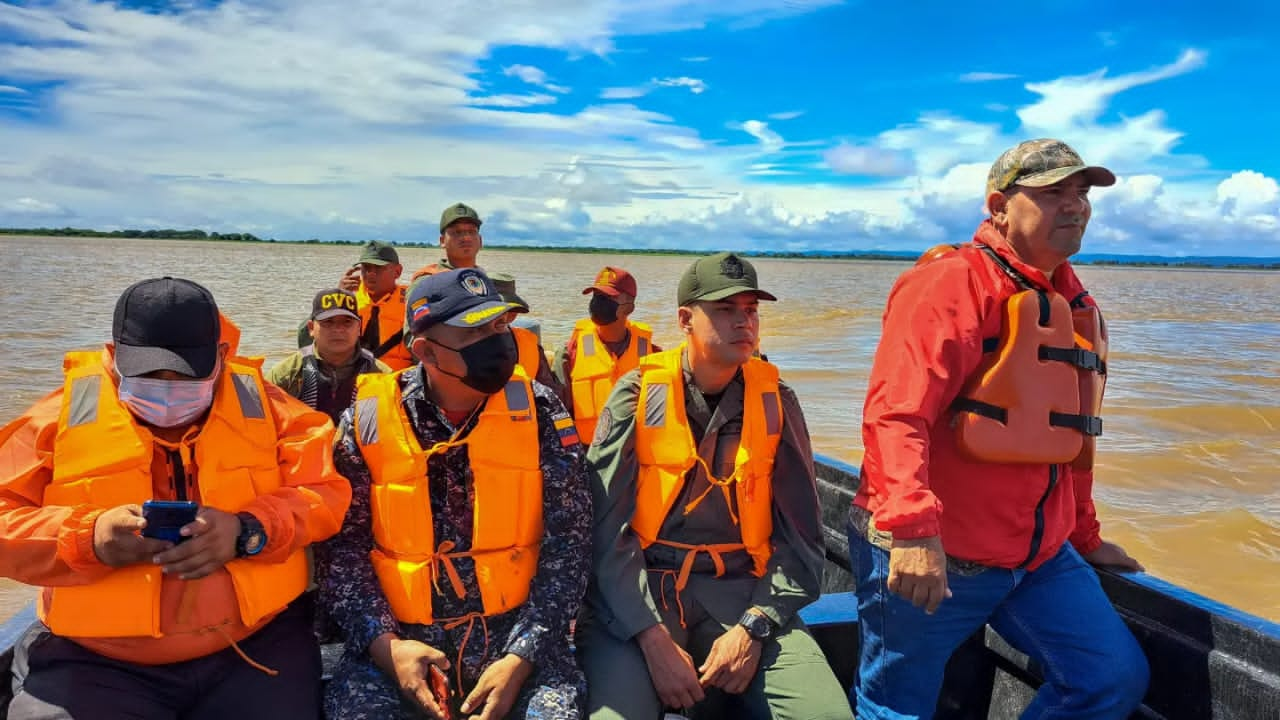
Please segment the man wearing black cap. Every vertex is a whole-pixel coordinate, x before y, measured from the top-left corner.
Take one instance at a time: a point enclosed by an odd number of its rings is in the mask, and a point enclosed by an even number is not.
[[[274,365],[265,378],[312,408],[328,414],[336,425],[342,413],[354,401],[356,378],[360,374],[392,372],[388,366],[375,358],[371,352],[359,345],[361,322],[356,294],[336,288],[317,293],[313,300],[313,308],[307,329],[314,342]]]
[[[264,381],[255,363],[229,355],[217,306],[208,290],[193,282],[168,277],[140,282],[127,289],[116,303],[111,343],[102,351],[70,352],[64,362],[66,382],[0,433],[0,575],[44,588],[38,603],[39,620],[15,647],[13,718],[224,717],[271,720],[318,716],[320,665],[312,627],[305,546],[336,533],[349,503],[351,489],[331,464],[332,423]],[[154,501],[188,501],[196,507],[154,507]],[[178,543],[153,537],[166,532]]]
[[[1089,562],[1140,571],[1141,565],[1118,546],[1102,539],[1091,496],[1093,436],[1102,429],[1097,413],[1105,364],[1105,336],[1097,308],[1067,260],[1079,250],[1091,214],[1090,189],[1115,184],[1111,170],[1086,164],[1074,150],[1057,139],[1028,140],[1004,152],[990,167],[984,198],[989,217],[979,224],[971,243],[919,264],[899,277],[888,298],[864,407],[862,483],[850,512],[850,549],[858,599],[862,654],[858,683],[852,692],[859,717],[932,717],[948,659],[962,642],[988,624],[1042,667],[1046,679],[1022,717],[1127,718],[1142,700],[1149,676],[1144,654],[1102,590]],[[1079,391],[1096,386],[1097,398]]]
[[[400,374],[361,376],[356,403],[340,422],[334,462],[351,483],[353,503],[342,530],[326,547],[330,564],[321,586],[321,600],[346,636],[346,650],[326,690],[325,709],[329,720],[442,717],[442,703],[455,713],[493,718],[579,718],[586,686],[569,647],[569,624],[579,608],[589,566],[590,500],[581,450],[571,418],[551,391],[517,367],[517,351],[505,319],[513,305],[501,299],[492,281],[479,269],[460,269],[424,277],[416,281],[408,297],[409,347],[420,366]],[[452,701],[432,693],[428,665],[445,672],[453,689]]]
[[[478,267],[477,262],[478,253],[483,245],[483,239],[480,233],[481,218],[474,209],[463,203],[457,203],[446,208],[441,214],[439,243],[446,256],[439,261],[423,267],[413,273],[412,279],[415,280],[423,276],[457,269]]]
[[[677,319],[686,341],[677,348],[642,358],[638,368],[620,378],[602,412],[588,453],[594,508],[593,573],[577,638],[588,680],[591,719],[656,719],[665,707],[679,709],[697,706],[713,693],[723,705],[720,716],[853,720],[844,692],[797,612],[818,597],[825,557],[812,451],[800,404],[772,365],[754,357],[759,331],[758,303],[776,298],[759,288],[754,266],[733,253],[721,253],[696,260],[679,281]]]

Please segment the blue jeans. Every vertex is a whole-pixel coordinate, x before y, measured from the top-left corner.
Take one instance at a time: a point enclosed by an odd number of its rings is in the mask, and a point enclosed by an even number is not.
[[[887,589],[889,553],[850,531],[849,543],[858,604],[861,647],[859,677],[850,696],[860,720],[894,720],[932,717],[942,684],[945,665],[957,646],[987,623],[1012,645],[1031,657],[1042,669],[1045,681],[1022,719],[1125,719],[1140,703],[1146,691],[1150,672],[1143,652],[1104,594],[1094,571],[1069,544],[1034,571],[991,568],[969,577],[948,572],[948,584],[953,594],[931,616]]]

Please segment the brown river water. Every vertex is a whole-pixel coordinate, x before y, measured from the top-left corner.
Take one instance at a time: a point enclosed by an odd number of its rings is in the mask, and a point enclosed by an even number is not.
[[[1078,272],[1108,315],[1112,351],[1095,492],[1106,538],[1119,542],[1159,577],[1272,620],[1280,620],[1280,357],[1280,272],[1148,269],[1084,266]],[[242,327],[242,354],[264,355],[271,363],[293,350],[296,325],[308,313],[314,292],[333,285],[359,253],[354,246],[233,243],[0,236],[0,424],[14,419],[40,396],[61,385],[61,355],[109,340],[114,302],[132,281],[166,274],[197,280],[211,289],[223,310]],[[862,455],[860,429],[863,396],[886,293],[907,262],[757,259],[761,284],[781,299],[762,308],[763,348],[802,399],[816,451],[856,464]],[[605,263],[627,268],[638,277],[640,293],[634,318],[653,324],[658,344],[678,343],[674,312],[676,280],[693,258],[681,256],[550,253],[494,249],[481,252],[482,266],[516,275],[519,292],[541,322],[545,347],[564,342],[575,320],[586,315],[586,299],[580,293]],[[0,579],[0,620],[32,597],[31,589]],[[437,249],[401,248],[405,274],[440,257]]]

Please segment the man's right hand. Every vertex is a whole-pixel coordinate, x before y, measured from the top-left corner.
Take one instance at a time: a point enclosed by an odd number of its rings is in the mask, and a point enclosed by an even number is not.
[[[130,504],[115,507],[105,511],[96,518],[94,526],[93,549],[99,560],[106,565],[115,568],[141,563],[150,563],[155,555],[173,546],[170,542],[141,536],[140,532],[146,525],[140,505]]]
[[[699,680],[697,671],[690,655],[672,639],[666,627],[660,623],[640,632],[636,637],[645,659],[651,680],[661,702],[670,708],[688,708],[705,697]]]
[[[361,266],[355,265],[347,270],[340,279],[338,285],[339,289],[355,292],[359,289],[361,282]]]
[[[395,680],[403,695],[420,707],[427,715],[435,720],[444,720],[444,711],[437,702],[428,682],[428,665],[434,665],[448,671],[450,664],[445,654],[435,648],[417,641],[401,639],[392,634],[384,634],[375,639],[369,647],[370,656],[378,667]]]
[[[947,562],[940,535],[924,538],[904,540],[894,539],[890,549],[888,589],[918,607],[923,608],[927,614],[933,614],[942,602],[952,595],[947,583]]]

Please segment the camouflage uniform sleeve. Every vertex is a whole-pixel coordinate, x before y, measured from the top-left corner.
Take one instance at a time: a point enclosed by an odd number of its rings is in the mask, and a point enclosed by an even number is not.
[[[349,407],[343,414],[339,423],[334,449],[334,462],[337,469],[351,483],[352,501],[340,532],[327,542],[323,556],[328,564],[320,574],[320,600],[344,632],[350,647],[365,651],[373,640],[384,633],[400,633],[402,628],[392,612],[374,572],[369,556],[373,546],[370,498],[371,475],[360,452],[353,430],[353,410]]]
[[[784,427],[774,466],[772,487],[774,500],[772,541],[774,548],[764,575],[754,587],[752,604],[779,626],[787,624],[798,610],[814,601],[820,593],[824,559],[821,512],[817,492],[813,454],[806,423],[799,402],[792,389],[782,383],[780,390]]]
[[[517,611],[516,620],[504,650],[542,665],[569,634],[570,621],[576,617],[585,591],[589,571],[591,499],[588,489],[582,448],[568,414],[555,394],[544,385],[534,384],[539,429],[540,461],[543,478],[543,515],[544,531],[535,574],[528,599]],[[560,430],[554,425],[558,420],[566,427]]]
[[[639,370],[633,370],[619,379],[601,413],[588,455],[589,476],[594,510],[593,543],[593,579],[589,599],[601,622],[618,639],[626,641],[646,628],[661,622],[661,616],[649,592],[647,568],[639,542],[628,526],[635,509],[639,466],[635,451],[635,421],[640,385]]]
[[[302,363],[302,357],[300,353],[296,352],[273,365],[263,378],[269,382],[279,387],[294,398],[299,394]]]

